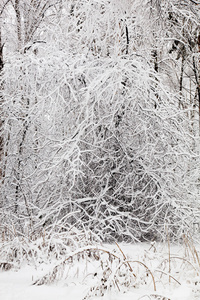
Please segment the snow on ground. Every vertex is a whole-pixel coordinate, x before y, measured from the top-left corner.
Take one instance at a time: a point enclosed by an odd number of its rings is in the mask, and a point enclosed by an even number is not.
[[[200,281],[199,270],[195,270],[196,266],[194,257],[186,257],[186,249],[181,246],[173,246],[170,250],[171,259],[170,266],[170,273],[179,283],[171,278],[170,283],[167,275],[169,251],[167,246],[154,244],[150,245],[146,244],[131,245],[119,244],[127,258],[127,260],[134,261],[131,265],[135,274],[137,274],[137,279],[134,278],[135,282],[133,285],[125,283],[126,274],[119,274],[119,288],[113,286],[101,296],[98,288],[95,293],[93,288],[102,283],[102,274],[104,274],[102,270],[102,264],[106,263],[106,254],[104,253],[99,261],[86,260],[86,259],[71,263],[71,265],[66,271],[67,276],[62,275],[61,280],[45,285],[32,285],[36,280],[41,278],[51,270],[59,262],[55,261],[51,264],[44,262],[37,265],[25,265],[19,269],[19,268],[12,269],[8,271],[0,271],[0,300],[69,300],[83,300],[88,295],[91,300],[97,299],[108,300],[143,300],[156,299],[164,300],[168,299],[173,300],[187,300],[200,299]],[[147,266],[154,276],[156,287],[155,292],[151,276],[145,276],[146,269],[138,261],[143,263]],[[120,252],[116,245],[105,245],[104,248],[114,251],[119,254]],[[110,272],[109,277],[115,278],[113,274]],[[120,280],[124,280],[123,285]],[[181,257],[185,259],[177,259]]]

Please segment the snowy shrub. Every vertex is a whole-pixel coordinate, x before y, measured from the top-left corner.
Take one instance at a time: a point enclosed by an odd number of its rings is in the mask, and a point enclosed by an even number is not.
[[[100,242],[97,236],[93,235],[93,232],[80,231],[72,227],[68,232],[61,232],[52,230],[48,232],[44,231],[40,233],[40,238],[38,235],[27,238],[27,236],[13,231],[13,236],[8,238],[5,234],[6,238],[2,239],[0,243],[0,265],[2,269],[7,270],[11,268],[17,268],[21,267],[25,263],[32,264],[36,266],[40,265],[42,263],[46,263],[50,262],[55,259],[59,260],[66,256],[68,252],[74,251],[82,247],[92,245],[96,242]]]
[[[174,105],[176,98],[166,90],[162,83],[154,79],[156,75],[144,58],[137,56],[101,59],[73,56],[66,61],[65,53],[61,53],[59,58],[50,55],[51,64],[45,59],[19,56],[17,65],[13,62],[18,58],[12,57],[13,63],[5,65],[3,78],[9,88],[5,92],[4,114],[7,115],[4,133],[8,138],[6,149],[8,162],[4,171],[5,175],[1,193],[3,198],[2,218],[10,218],[19,232],[24,233],[24,228],[28,228],[29,236],[36,235],[43,229],[47,231],[58,226],[65,232],[71,226],[92,231],[106,241],[119,240],[150,240],[164,237],[165,224],[169,225],[170,235],[181,236],[182,232],[190,223],[194,215],[193,209],[195,201],[191,180],[197,180],[193,171],[195,164],[195,153],[191,147],[193,140],[186,128],[187,117]],[[17,88],[22,84],[26,86],[19,92]],[[20,82],[15,80],[15,74],[19,74]],[[21,96],[26,98],[26,104],[22,103]],[[39,80],[33,84],[31,80],[35,77]],[[55,69],[55,65],[59,66],[59,70]]]
[[[134,262],[141,264],[145,267],[147,272],[139,273],[136,276],[130,264],[127,260],[123,252],[123,256],[103,247],[88,246],[68,254],[67,258],[57,265],[47,274],[34,282],[37,285],[48,284],[63,280],[68,282],[68,283],[76,277],[83,282],[90,286],[89,290],[84,299],[88,299],[95,296],[103,296],[108,292],[112,290],[125,291],[134,286],[135,288],[144,284],[153,284],[153,290],[156,291],[155,281],[152,273],[142,262],[136,261]],[[151,279],[147,278],[150,274]]]
[[[118,251],[100,246],[90,246],[84,247],[68,254],[65,259],[56,264],[48,273],[34,281],[34,285],[53,284],[51,283],[61,282],[68,285],[68,286],[81,284],[88,287],[82,299],[89,299],[95,297],[101,297],[110,294],[114,295],[131,291],[136,291],[137,295],[142,291],[141,298],[156,299],[175,299],[176,291],[182,293],[186,287],[191,291],[190,295],[198,296],[199,290],[199,265],[197,261],[197,257],[192,255],[198,250],[192,245],[192,241],[185,240],[185,249],[191,253],[184,253],[184,247],[167,245],[167,247],[154,243],[149,248],[145,249],[140,245],[137,250],[132,246],[131,254],[127,256],[120,246],[117,244]],[[190,242],[190,248],[188,248],[188,242]],[[175,291],[172,296],[172,291]]]

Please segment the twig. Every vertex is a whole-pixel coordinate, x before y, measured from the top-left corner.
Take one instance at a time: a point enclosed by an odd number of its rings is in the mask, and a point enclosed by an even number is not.
[[[155,270],[155,272],[160,272],[168,276],[178,283],[180,285],[182,284],[175,278],[170,274],[161,270]]]
[[[127,260],[127,259],[124,253],[116,241],[115,243],[119,249],[123,256],[125,261],[126,261],[130,271],[130,273],[131,271],[134,276],[136,279],[136,275],[135,275],[131,266],[129,262],[125,260]]]
[[[168,254],[169,260],[168,258],[169,264],[169,272],[168,272],[170,275],[171,271],[171,266],[170,251],[170,243],[168,231],[168,228],[166,227],[167,238],[168,244]],[[169,283],[171,283],[171,278],[169,275]]]
[[[154,287],[154,291],[156,291],[156,286],[154,277],[151,271],[150,270],[143,262],[139,261],[126,261],[122,263],[126,264],[124,263],[131,263],[129,262],[134,263],[138,263],[142,265],[147,269],[150,274],[151,275]]]

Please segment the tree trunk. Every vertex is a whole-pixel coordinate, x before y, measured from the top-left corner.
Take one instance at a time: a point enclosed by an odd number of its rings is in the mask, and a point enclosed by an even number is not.
[[[1,27],[0,28],[0,109],[1,109],[3,101],[2,90],[1,75],[3,68],[3,47],[4,45],[2,44]],[[2,131],[3,123],[2,117],[2,113],[1,112],[0,125],[0,161],[2,165],[3,152],[3,149],[4,143]],[[0,179],[2,179],[2,166],[0,168]]]
[[[198,98],[199,114],[199,136],[200,134],[200,72],[198,72],[198,78],[196,75],[197,80],[196,78],[197,82],[197,86]],[[200,54],[200,33],[198,36],[198,50]],[[199,61],[199,68],[200,66],[200,59]]]

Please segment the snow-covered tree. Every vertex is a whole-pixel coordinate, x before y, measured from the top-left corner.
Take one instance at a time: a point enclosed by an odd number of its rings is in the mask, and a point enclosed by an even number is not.
[[[1,184],[2,222],[4,231],[8,223],[12,223],[17,233],[38,236],[42,230],[51,231],[69,230],[72,226],[80,229],[89,230],[101,236],[103,240],[138,240],[164,238],[165,227],[169,226],[169,234],[179,237],[190,224],[195,216],[197,193],[198,165],[197,132],[198,124],[194,106],[195,90],[198,86],[194,79],[197,71],[197,61],[195,57],[195,72],[192,58],[180,48],[184,41],[188,53],[198,52],[197,44],[190,48],[189,37],[195,38],[198,27],[194,29],[197,17],[191,9],[183,32],[181,25],[185,17],[185,8],[166,1],[145,1],[141,7],[141,1],[127,1],[122,6],[120,1],[42,1],[37,6],[35,1],[18,1],[10,6],[8,14],[13,21],[13,27],[7,24],[3,26],[14,33],[13,38],[9,38],[4,49],[4,65],[1,76],[2,88],[2,100],[1,108],[3,119],[1,134],[4,140],[4,156],[1,161],[3,173]],[[188,82],[186,93],[183,89],[184,82]],[[191,81],[191,90],[187,89]],[[183,73],[182,67],[187,63]],[[191,67],[190,74],[186,72]]]

